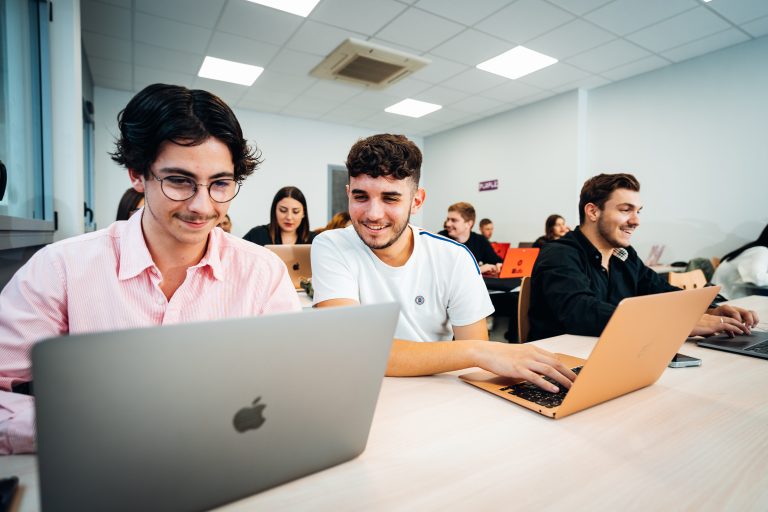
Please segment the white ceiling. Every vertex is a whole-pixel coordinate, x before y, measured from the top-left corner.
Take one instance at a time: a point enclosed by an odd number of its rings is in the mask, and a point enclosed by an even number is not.
[[[363,127],[371,130],[429,135],[580,87],[593,88],[768,34],[768,0],[603,0],[322,0],[307,18],[303,18],[242,0],[81,0],[82,39],[95,85],[134,92],[156,81],[210,90],[235,107]],[[430,58],[430,65],[383,91],[369,91],[361,87],[316,79],[307,73],[347,37],[355,37]],[[474,65],[520,44],[559,59],[559,63],[514,81],[475,69]],[[201,78],[196,76],[205,55],[261,66],[266,70],[250,88]],[[443,105],[443,109],[417,120],[383,112],[384,108],[408,97]]]

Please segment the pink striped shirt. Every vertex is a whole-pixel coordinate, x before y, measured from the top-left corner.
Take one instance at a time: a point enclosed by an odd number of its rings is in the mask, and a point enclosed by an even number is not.
[[[283,262],[268,250],[215,229],[211,232],[206,253],[198,264],[188,268],[185,280],[168,301],[159,286],[162,278],[150,255],[143,236],[140,211],[127,221],[114,223],[106,229],[64,240],[41,249],[14,276],[0,295],[0,454],[34,451],[33,402],[31,397],[8,392],[11,385],[31,380],[30,349],[35,342],[53,336],[259,315],[300,310],[298,298]]]

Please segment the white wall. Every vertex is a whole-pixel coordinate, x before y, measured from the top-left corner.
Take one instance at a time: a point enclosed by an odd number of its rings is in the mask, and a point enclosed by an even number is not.
[[[578,161],[578,92],[571,92],[436,135],[426,138],[424,171],[427,196],[424,215],[424,227],[435,230],[441,229],[449,205],[459,201],[468,201],[476,208],[478,220],[487,217],[494,221],[494,239],[500,241],[532,241],[543,234],[545,218],[552,213],[562,214],[570,225],[576,224],[578,194],[574,195]],[[499,179],[499,190],[478,192],[478,181]]]
[[[257,112],[244,109],[234,109],[246,138],[257,145],[263,154],[264,164],[245,183],[230,207],[234,235],[243,236],[251,227],[269,222],[269,208],[276,191],[283,186],[292,185],[299,187],[307,198],[311,228],[323,227],[328,219],[328,164],[343,165],[350,147],[357,139],[375,133],[359,128]],[[95,141],[96,221],[101,229],[114,220],[118,202],[129,183],[126,171],[112,162],[107,153],[113,151],[118,131],[116,117],[132,97],[130,93],[97,87],[95,91],[95,106],[96,128]],[[423,146],[423,138],[411,137],[418,146]],[[415,217],[414,222],[419,222],[421,218]]]
[[[768,38],[763,38],[594,90],[589,93],[588,126],[589,168],[593,173],[626,171],[634,173],[641,182],[641,192],[645,206],[633,244],[643,258],[653,243],[664,243],[667,247],[663,260],[686,260],[696,256],[720,256],[744,243],[755,239],[768,221],[768,137]]]
[[[531,240],[543,232],[543,222],[549,213],[561,213],[572,227],[578,224],[577,199],[583,180],[600,172],[632,172],[641,180],[643,204],[642,225],[633,238],[633,244],[643,258],[654,243],[667,244],[664,261],[686,260],[698,256],[719,256],[756,237],[768,221],[765,195],[768,190],[768,65],[768,36],[593,90],[565,94],[425,139],[428,186],[425,226],[438,230],[449,204],[462,200],[472,203],[480,216],[494,219],[497,241]],[[495,192],[477,192],[477,181],[500,178],[500,189]]]

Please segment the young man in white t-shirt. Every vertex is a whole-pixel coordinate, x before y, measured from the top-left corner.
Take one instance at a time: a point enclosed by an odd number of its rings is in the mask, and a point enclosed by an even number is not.
[[[425,191],[418,187],[422,157],[419,148],[404,136],[383,134],[358,141],[351,149],[347,161],[350,179],[347,189],[352,227],[323,232],[313,241],[312,256],[314,300],[316,308],[397,301],[401,310],[387,370],[389,376],[427,375],[477,366],[501,375],[525,379],[549,391],[556,392],[558,388],[542,378],[547,375],[568,388],[576,376],[551,353],[532,345],[512,345],[489,342],[485,319],[493,310],[475,259],[465,246],[447,238],[427,232],[409,224],[410,215],[416,213],[424,203]]]

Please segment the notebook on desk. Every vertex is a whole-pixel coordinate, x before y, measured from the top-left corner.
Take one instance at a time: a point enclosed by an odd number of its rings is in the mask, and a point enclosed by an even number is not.
[[[719,286],[629,298],[620,302],[587,360],[563,354],[556,355],[565,365],[578,370],[578,376],[570,389],[556,394],[545,391],[524,380],[500,377],[490,372],[482,371],[461,375],[460,378],[473,385],[543,415],[553,418],[561,418],[652,384],[657,381],[696,323],[701,317],[718,292]]]
[[[311,244],[297,244],[295,245],[265,245],[264,247],[273,252],[282,259],[287,268],[291,280],[296,290],[302,289],[300,283],[302,279],[310,279],[312,275],[311,262]]]
[[[42,509],[48,511],[76,511],[207,510],[352,459],[364,451],[400,308],[394,303],[318,310],[296,313],[64,337],[38,343],[32,353],[37,415],[38,459]],[[363,344],[359,333],[366,332]]]
[[[504,258],[499,276],[499,278],[515,278],[530,277],[535,262],[541,249],[537,248],[509,248]]]

